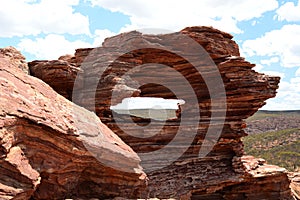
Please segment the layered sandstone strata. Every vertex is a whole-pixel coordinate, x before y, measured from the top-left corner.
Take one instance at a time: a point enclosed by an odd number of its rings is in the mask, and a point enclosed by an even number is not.
[[[240,56],[238,46],[232,39],[231,35],[209,27],[188,27],[177,33],[161,35],[148,35],[134,31],[106,39],[101,48],[77,49],[74,57],[63,57],[55,61],[34,61],[29,63],[31,74],[45,81],[59,93],[70,100],[96,113],[101,120],[105,124],[138,154],[141,159],[141,164],[147,174],[148,180],[147,185],[144,189],[138,184],[127,192],[132,196],[136,194],[135,198],[144,197],[195,199],[291,199],[288,178],[284,169],[266,164],[261,160],[243,156],[243,145],[241,138],[246,136],[244,120],[253,114],[265,104],[265,100],[275,96],[279,81],[279,77],[273,77],[258,73],[252,69],[255,65],[248,62]],[[176,119],[170,119],[165,122],[115,113],[109,108],[122,102],[126,97],[161,97],[167,99],[183,99],[186,103],[181,106],[181,115]],[[90,191],[89,197],[99,197],[99,191],[105,197],[118,196],[114,187],[106,187],[96,183],[94,192]],[[121,193],[122,197],[131,198],[125,194]],[[120,163],[116,160],[115,167]],[[156,154],[160,149],[162,153]],[[133,178],[137,177],[135,173]]]
[[[128,196],[133,198],[139,195],[139,190],[145,187],[146,177],[139,164],[140,160],[136,153],[111,131],[107,126],[102,123],[96,115],[74,104],[63,97],[42,81],[23,72],[24,66],[19,64],[25,62],[22,57],[13,58],[4,54],[0,54],[0,86],[1,90],[0,97],[0,199],[58,199],[70,198],[74,196],[83,198],[92,197],[96,195],[100,198],[119,196]],[[9,52],[15,55],[16,49],[2,49],[0,52]],[[101,152],[97,156],[94,152]]]

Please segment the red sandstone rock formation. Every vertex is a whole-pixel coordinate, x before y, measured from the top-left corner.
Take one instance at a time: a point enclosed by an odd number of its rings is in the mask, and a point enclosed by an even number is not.
[[[289,173],[289,177],[291,180],[291,184],[290,186],[293,193],[295,199],[299,200],[300,198],[300,173],[298,172],[294,172],[296,173]]]
[[[150,198],[203,199],[292,199],[288,178],[285,169],[265,164],[263,160],[243,156],[243,146],[241,138],[246,135],[243,129],[245,125],[244,119],[250,116],[265,104],[265,100],[275,96],[279,81],[279,77],[271,77],[251,70],[255,65],[248,62],[239,56],[238,46],[232,39],[231,35],[209,27],[189,27],[178,33],[162,35],[145,35],[138,32],[125,33],[105,40],[102,47],[95,49],[78,49],[73,57],[63,57],[55,61],[34,61],[29,63],[31,74],[43,80],[65,97],[90,110],[95,111],[102,121],[140,156],[142,166],[146,171],[149,180],[146,188],[142,188],[141,172],[128,172],[121,176],[122,172],[114,169],[111,176],[103,175],[106,182],[97,182],[92,177],[96,163],[91,167],[87,177],[82,171],[77,170],[75,174],[81,174],[85,181],[79,179],[78,184],[87,185],[91,188],[82,192],[78,189],[67,189],[68,184],[55,185],[50,191],[62,191],[85,198],[93,197],[107,198],[121,196],[125,198]],[[109,106],[119,104],[124,98],[133,96],[148,97],[162,97],[168,99],[181,98],[188,102],[182,106],[181,118],[169,120],[165,122],[151,120],[151,126],[147,127],[149,120],[141,118],[113,113]],[[212,94],[207,83],[217,83],[220,75],[224,88],[224,95]],[[130,157],[129,163],[134,163],[126,168],[138,168],[138,157],[123,144],[130,153],[123,155]],[[33,189],[41,187],[37,181],[30,185],[31,191],[27,194],[33,194],[38,199],[43,192],[43,188],[39,190]],[[195,41],[203,47],[207,53],[198,55],[197,46],[190,45],[187,36]],[[58,179],[63,175],[55,173],[46,172],[47,176],[41,178],[46,182],[52,181],[53,177]],[[207,137],[207,131],[211,128],[216,131],[220,129],[220,138]],[[195,93],[189,92],[180,82],[182,76],[186,79]],[[167,152],[158,157],[151,153],[164,148],[171,146]],[[204,147],[214,146],[206,157],[199,155]],[[173,162],[169,162],[169,158],[181,151],[180,157]],[[202,73],[200,75],[189,61],[195,61]],[[134,137],[133,135],[146,136],[150,133],[158,133],[154,136],[149,138]],[[186,138],[193,136],[188,148],[184,148]],[[117,190],[117,182],[120,181],[120,188],[125,187],[124,183],[128,181],[128,188]],[[184,134],[177,138],[177,143],[170,143],[177,136],[180,129]],[[176,78],[176,73],[169,72],[170,67],[179,73],[180,77]],[[163,68],[150,63],[159,63],[169,67]],[[61,116],[58,120],[64,126],[65,117]],[[123,161],[115,159],[116,163],[113,167],[117,167]],[[53,165],[58,161],[58,166],[63,163],[51,158]],[[113,186],[104,186],[110,179]],[[181,52],[187,52],[186,57],[179,56]],[[50,113],[60,109],[50,107]],[[222,89],[222,85],[212,85],[216,88]],[[39,171],[33,167],[37,172],[35,176],[41,176]],[[78,163],[70,163],[75,169]],[[25,154],[25,158],[30,161],[31,157]],[[57,145],[52,142],[54,152]],[[59,102],[67,102],[60,97]],[[112,152],[122,152],[121,148]],[[72,183],[77,182],[72,175]],[[161,80],[160,85],[154,80]],[[74,145],[66,140],[67,145]],[[104,165],[100,170],[107,170]],[[194,97],[198,101],[194,105]],[[142,68],[137,67],[148,63]],[[58,190],[59,185],[64,189]],[[108,143],[115,142],[108,139]],[[143,82],[151,83],[142,85]],[[38,116],[45,113],[37,113]],[[127,178],[131,173],[131,179]],[[114,134],[109,131],[110,136]],[[61,137],[67,136],[63,133]],[[116,155],[110,154],[112,158]],[[163,85],[174,87],[169,88]],[[74,129],[79,128],[74,125]]]
[[[19,63],[23,63],[22,57],[12,59],[1,53],[0,58],[0,86],[1,90],[0,97],[0,199],[17,199],[24,200],[33,197],[33,199],[61,199],[74,197],[92,197],[96,195],[100,198],[122,196],[134,197],[139,195],[138,189],[145,186],[145,176],[139,164],[140,160],[136,153],[103,124],[96,115],[72,103],[52,90],[49,86],[40,80],[30,76],[21,71]],[[99,152],[98,156],[93,155],[87,149],[91,148]],[[14,54],[15,50],[11,48],[0,50],[10,52]],[[102,142],[95,143],[98,139]],[[74,117],[75,114],[82,117]]]
[[[29,70],[28,66],[25,60],[25,57],[17,50],[13,47],[9,46],[11,47],[1,48],[0,51],[0,58],[3,59],[4,59],[12,65],[20,69],[27,74],[28,74]]]

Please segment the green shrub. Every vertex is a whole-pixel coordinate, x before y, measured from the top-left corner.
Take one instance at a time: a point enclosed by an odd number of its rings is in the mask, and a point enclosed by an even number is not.
[[[256,156],[254,157],[259,157],[263,158],[270,164],[278,165],[292,171],[300,166],[300,129],[285,129],[287,130],[276,131],[258,134],[249,135],[243,139],[245,147],[244,147],[246,154]]]

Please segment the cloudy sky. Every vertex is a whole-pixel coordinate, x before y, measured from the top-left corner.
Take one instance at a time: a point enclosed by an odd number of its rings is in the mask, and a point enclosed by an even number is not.
[[[300,0],[265,0],[261,1],[243,0],[110,0],[1,0],[0,13],[0,47],[15,46],[26,56],[28,61],[36,59],[55,59],[64,54],[73,53],[75,48],[100,46],[104,38],[126,31],[143,28],[160,28],[174,31],[178,31],[187,26],[202,25],[207,25],[215,27],[232,34],[239,45],[242,55],[248,60],[257,64],[256,70],[268,74],[281,76],[282,79],[277,97],[269,101],[263,109],[276,110],[289,110],[300,109]]]

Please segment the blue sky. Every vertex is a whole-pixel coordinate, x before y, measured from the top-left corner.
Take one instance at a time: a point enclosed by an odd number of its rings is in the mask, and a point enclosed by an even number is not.
[[[13,46],[22,51],[28,61],[36,59],[55,59],[64,54],[72,54],[76,48],[100,46],[104,38],[126,31],[144,28],[154,28],[178,31],[187,26],[208,25],[230,33],[234,36],[234,40],[239,44],[241,55],[258,66],[254,68],[260,72],[281,76],[282,80],[276,98],[269,100],[264,109],[273,110],[287,110],[300,109],[300,1],[268,0],[261,1],[245,0],[142,0],[11,0],[7,1],[1,0],[0,15],[0,47]]]

